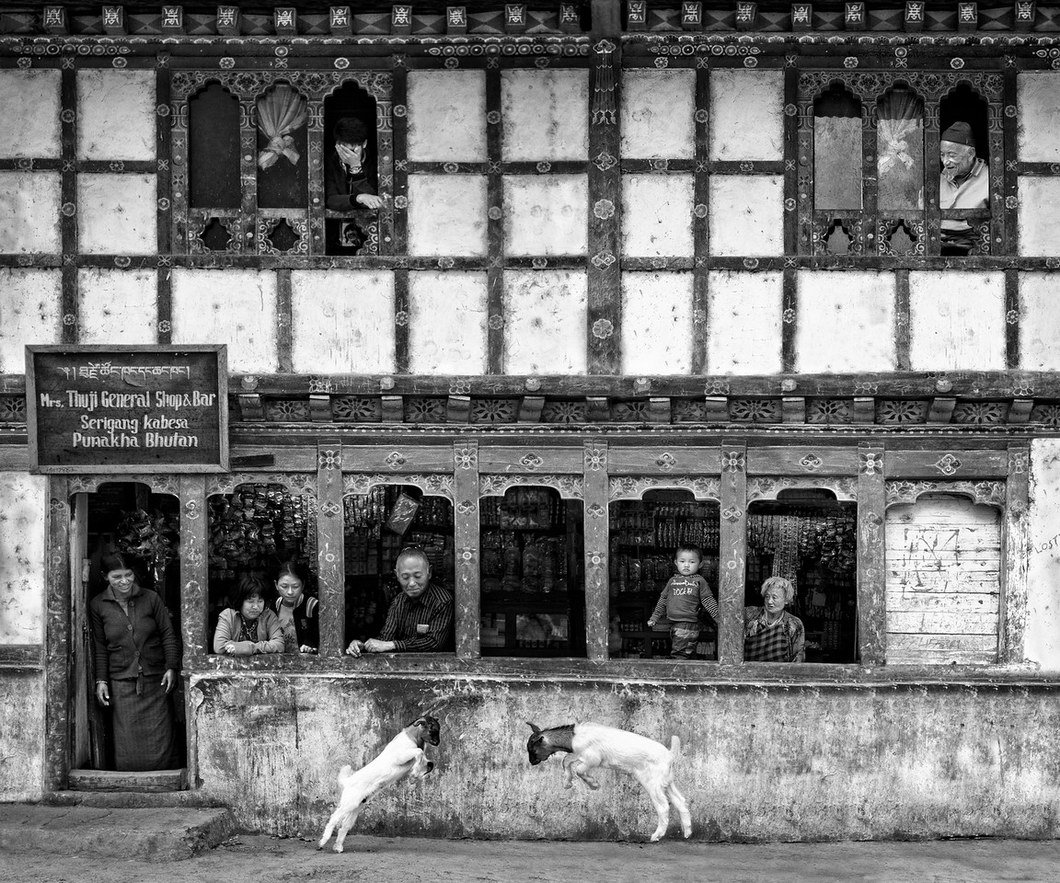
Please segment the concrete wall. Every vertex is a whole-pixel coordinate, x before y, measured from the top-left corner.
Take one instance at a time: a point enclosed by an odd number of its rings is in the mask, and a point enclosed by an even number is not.
[[[529,719],[542,727],[586,720],[625,727],[668,742],[674,732],[683,740],[676,777],[690,804],[696,838],[711,840],[817,840],[957,836],[1060,837],[1057,731],[1060,709],[1050,688],[894,685],[848,687],[650,683],[529,676],[503,682],[486,677],[412,675],[365,681],[371,662],[349,678],[206,676],[194,684],[199,767],[204,793],[232,805],[240,825],[272,833],[317,835],[337,799],[336,772],[342,763],[362,765],[422,710],[430,708],[442,724],[437,770],[422,783],[387,791],[366,810],[357,831],[452,836],[597,839],[647,838],[655,824],[651,805],[632,779],[603,770],[600,791],[562,789],[559,759],[531,768],[525,750]],[[679,837],[675,816],[670,837]]]

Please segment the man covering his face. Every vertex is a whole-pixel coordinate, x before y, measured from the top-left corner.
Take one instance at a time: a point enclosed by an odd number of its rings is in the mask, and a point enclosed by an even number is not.
[[[940,155],[942,170],[940,177],[940,209],[987,209],[989,205],[989,174],[987,164],[976,156],[975,142],[971,127],[967,122],[959,121],[944,130],[941,136]],[[962,218],[941,221],[942,255],[967,255],[973,246],[973,231],[970,223]]]

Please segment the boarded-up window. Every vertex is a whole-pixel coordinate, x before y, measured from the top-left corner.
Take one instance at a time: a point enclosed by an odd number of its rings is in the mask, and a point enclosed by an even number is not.
[[[887,662],[891,664],[983,664],[997,661],[1001,543],[1000,513],[992,507],[977,505],[963,497],[940,494],[920,496],[916,503],[890,507],[886,517],[886,562]]]

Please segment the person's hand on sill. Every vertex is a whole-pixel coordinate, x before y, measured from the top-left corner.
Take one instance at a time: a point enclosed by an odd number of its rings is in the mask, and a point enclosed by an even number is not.
[[[317,648],[304,644],[299,646],[299,652],[302,654],[315,654],[318,652]]]
[[[356,204],[371,210],[378,210],[383,204],[383,198],[377,195],[361,193],[357,195],[354,201]]]

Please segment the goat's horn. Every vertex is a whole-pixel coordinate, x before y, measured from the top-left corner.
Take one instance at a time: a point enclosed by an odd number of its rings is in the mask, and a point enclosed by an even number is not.
[[[535,735],[541,732],[541,731],[536,725],[531,722],[527,721],[528,726],[530,726]]]

